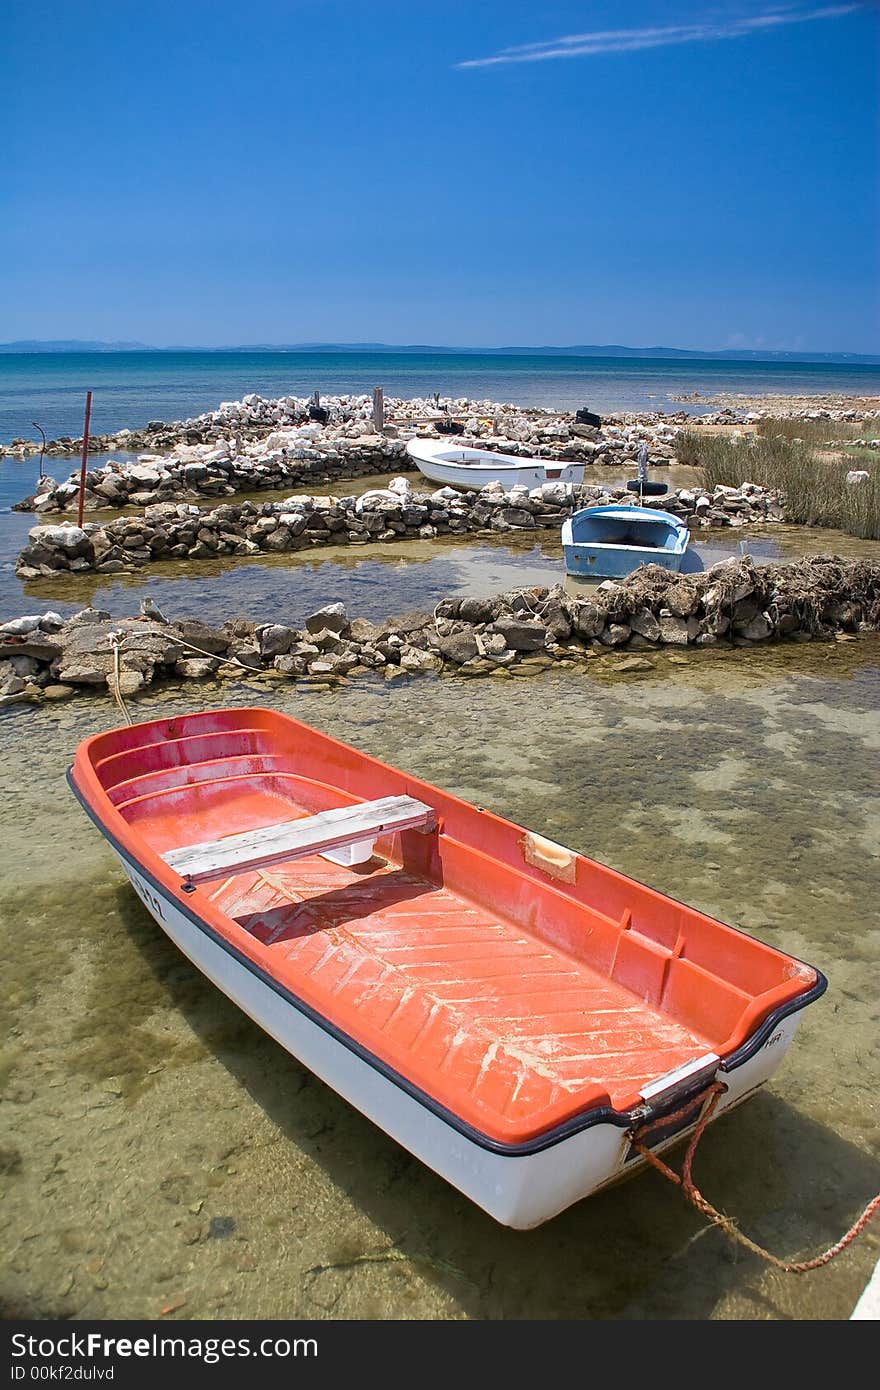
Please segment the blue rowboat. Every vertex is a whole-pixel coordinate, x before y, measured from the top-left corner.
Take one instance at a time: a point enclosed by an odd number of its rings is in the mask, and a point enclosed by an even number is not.
[[[689,529],[680,519],[669,513],[635,505],[610,505],[586,508],[575,513],[562,526],[562,539],[566,572],[583,577],[623,578],[642,565],[655,564],[678,572],[689,541]]]

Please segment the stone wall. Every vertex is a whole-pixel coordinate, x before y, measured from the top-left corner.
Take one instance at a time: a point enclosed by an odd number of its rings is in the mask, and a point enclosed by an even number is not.
[[[194,499],[302,487],[373,475],[411,466],[403,440],[375,439],[281,447],[254,456],[225,448],[213,450],[204,458],[143,456],[136,464],[114,462],[86,471],[83,505],[84,512],[140,507],[174,499]],[[60,484],[47,476],[36,494],[15,505],[15,510],[40,513],[78,512],[81,474],[78,469]]]
[[[578,425],[573,415],[494,402],[401,400],[387,401],[387,418],[395,422],[376,434],[368,397],[335,397],[326,399],[327,420],[309,420],[306,401],[247,399],[227,404],[211,415],[165,426],[155,421],[146,432],[124,431],[90,440],[90,453],[147,451],[135,463],[115,461],[87,470],[83,509],[90,512],[174,500],[304,486],[408,467],[406,440],[414,436],[436,437],[444,419],[457,419],[465,430],[461,441],[517,456],[633,469],[640,444],[647,443],[652,466],[672,463],[678,422],[653,413],[607,421],[599,428]],[[63,483],[44,477],[36,494],[15,505],[17,509],[48,513],[78,510],[80,472],[77,468]],[[81,440],[54,441],[45,449],[48,454],[79,452]],[[33,453],[33,441],[20,441],[10,452]]]
[[[390,472],[394,469],[418,472],[406,452],[406,440],[376,436],[358,439],[309,436],[307,426],[296,443],[278,443],[276,435],[239,450],[227,444],[204,451],[190,450],[197,457],[143,455],[137,463],[111,461],[86,472],[83,512],[140,507],[170,500],[193,500],[269,490],[289,489]],[[552,442],[501,438],[479,439],[480,447],[520,457],[534,457],[551,462],[609,466],[625,471],[635,470],[637,451],[644,429],[609,427],[590,439],[559,439]],[[64,483],[44,476],[37,493],[15,504],[15,510],[40,513],[78,512],[81,471],[75,470]],[[649,465],[657,467],[673,462],[672,443],[664,439],[651,441]]]
[[[327,684],[370,673],[389,679],[426,672],[478,676],[522,676],[556,666],[571,668],[607,655],[614,671],[632,675],[653,670],[650,653],[664,647],[752,646],[780,639],[803,640],[880,630],[880,565],[818,556],[792,565],[756,566],[748,557],[725,561],[702,573],[684,576],[650,565],[619,582],[606,581],[585,597],[570,596],[561,587],[520,589],[487,598],[452,598],[439,603],[432,614],[414,613],[376,623],[350,617],[340,603],[313,612],[301,630],[280,620],[266,625],[236,618],[216,629],[195,618],[170,622],[146,600],[143,618],[114,620],[108,612],[88,608],[66,621],[53,612],[19,618],[0,626],[0,705],[64,698],[82,689],[105,692],[115,687],[118,659],[120,694],[133,695],[155,681],[250,675]]]
[[[140,429],[90,435],[89,453],[120,451],[169,453],[180,449],[183,455],[199,456],[199,451],[233,444],[239,451],[256,445],[271,435],[285,434],[295,442],[305,430],[311,440],[332,444],[375,436],[372,396],[362,395],[323,396],[317,421],[310,399],[290,397],[267,399],[253,393],[239,401],[222,403],[216,410],[185,421],[169,422],[153,421]],[[436,396],[431,398],[387,398],[384,402],[385,429],[393,436],[410,437],[419,430],[436,433],[435,426],[451,420],[460,424],[469,439],[498,440],[528,450],[597,438],[597,431],[578,426],[574,413],[488,400]],[[676,426],[687,423],[689,416],[683,411],[670,415],[649,411],[614,415],[608,423],[609,437],[626,443],[634,429],[660,449],[672,440]],[[82,455],[82,438],[64,437],[47,442],[44,452],[49,456]],[[36,440],[22,438],[0,448],[0,452],[18,456],[40,451]]]
[[[22,579],[91,571],[109,574],[137,569],[155,561],[190,560],[299,551],[330,545],[355,545],[457,534],[492,534],[557,529],[575,508],[634,497],[626,491],[548,483],[530,492],[522,486],[506,493],[495,483],[476,493],[461,493],[447,487],[430,494],[414,492],[406,478],[399,478],[386,489],[371,490],[357,497],[293,497],[281,502],[226,503],[206,512],[190,504],[158,503],[146,507],[142,515],[122,517],[105,524],[86,523],[83,528],[69,524],[35,526],[16,566]],[[711,494],[698,489],[682,489],[648,504],[683,517],[692,527],[737,526],[783,519],[777,495],[747,483],[740,489],[719,487]]]

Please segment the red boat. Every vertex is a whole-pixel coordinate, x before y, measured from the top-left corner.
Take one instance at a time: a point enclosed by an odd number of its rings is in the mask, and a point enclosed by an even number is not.
[[[81,744],[68,780],[158,924],[194,963],[279,1043],[372,1120],[502,1223],[530,1227],[645,1163],[633,1139],[659,1149],[694,1129],[717,1078],[727,1086],[712,1119],[754,1092],[776,1070],[805,1007],[823,993],[827,981],[809,965],[591,860],[378,761],[287,716],[261,707],[177,716],[100,733]]]

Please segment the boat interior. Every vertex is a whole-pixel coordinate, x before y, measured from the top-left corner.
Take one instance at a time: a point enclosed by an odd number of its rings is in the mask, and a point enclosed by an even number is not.
[[[592,515],[574,519],[573,535],[580,542],[588,541],[595,544],[622,546],[635,546],[641,548],[666,548],[678,538],[678,529],[666,518],[641,509],[627,507],[621,508],[617,514]]]
[[[528,1140],[590,1107],[636,1105],[644,1087],[708,1053],[729,1054],[778,1004],[803,992],[817,979],[810,967],[655,891],[391,768],[305,725],[266,709],[229,709],[162,720],[97,735],[86,744],[92,808],[129,857],[189,912],[289,992],[479,1131],[506,1143]],[[302,821],[307,839],[339,807],[369,808],[378,798],[412,798],[431,812],[422,825],[383,828],[356,843],[283,856],[277,830]],[[182,854],[187,863],[204,865],[185,883],[170,862]],[[276,857],[260,861],[259,844],[273,827]],[[228,853],[208,864],[219,840]]]

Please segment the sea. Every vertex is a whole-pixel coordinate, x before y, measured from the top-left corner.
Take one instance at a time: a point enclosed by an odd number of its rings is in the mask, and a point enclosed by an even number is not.
[[[0,353],[0,444],[19,438],[39,440],[39,426],[49,439],[82,434],[86,390],[93,392],[91,424],[92,434],[142,427],[151,421],[186,420],[252,392],[268,397],[371,393],[379,385],[389,397],[426,398],[434,395],[572,410],[585,407],[599,413],[652,410],[703,413],[712,408],[705,399],[723,393],[751,397],[761,394],[829,394],[880,395],[880,366],[865,365],[677,359],[395,352],[215,351],[131,351],[123,352]]]

